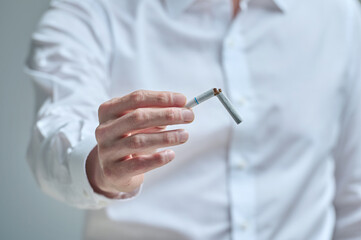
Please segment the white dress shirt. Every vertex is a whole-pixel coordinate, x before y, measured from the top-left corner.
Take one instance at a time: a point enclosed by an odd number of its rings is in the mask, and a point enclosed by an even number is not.
[[[361,15],[357,0],[261,0],[241,1],[241,12],[233,20],[231,0],[59,0],[52,2],[34,34],[31,52],[27,64],[27,71],[34,81],[39,107],[29,148],[29,163],[40,186],[45,192],[58,199],[76,207],[101,210],[88,211],[85,229],[85,239],[167,240],[180,239],[226,240],[230,239],[293,240],[361,239]],[[123,194],[124,200],[111,200],[94,193],[86,178],[85,163],[88,153],[96,145],[94,131],[98,124],[97,109],[101,103],[115,97],[119,97],[138,89],[159,90],[180,92],[191,98],[213,87],[222,88],[241,114],[244,123],[236,125],[216,97],[194,108],[196,119],[192,124],[171,128],[186,128],[191,137],[185,145],[174,147],[176,159],[167,165],[147,174],[140,194]]]

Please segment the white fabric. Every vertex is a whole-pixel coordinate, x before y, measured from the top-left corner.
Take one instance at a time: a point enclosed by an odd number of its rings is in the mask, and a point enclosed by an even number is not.
[[[253,0],[241,3],[241,13],[232,21],[231,1],[220,0],[122,0],[52,1],[33,38],[32,50],[27,63],[27,72],[33,77],[40,109],[37,115],[29,150],[29,163],[42,189],[56,198],[81,208],[103,208],[97,211],[88,211],[85,232],[85,239],[203,239],[207,240],[244,239],[301,239],[361,239],[361,15],[356,0],[287,0]],[[194,108],[196,119],[191,125],[179,126],[187,129],[191,137],[186,144],[173,148],[176,152],[176,159],[168,165],[147,174],[141,193],[129,201],[108,199],[94,193],[87,180],[84,167],[87,155],[95,145],[94,132],[97,125],[97,108],[103,102],[114,97],[119,97],[138,89],[161,90],[180,92],[191,98],[213,87],[222,88],[241,114],[244,123],[236,125],[215,97]]]

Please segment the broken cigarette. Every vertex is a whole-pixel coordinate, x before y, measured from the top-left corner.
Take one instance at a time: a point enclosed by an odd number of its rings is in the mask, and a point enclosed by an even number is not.
[[[185,107],[187,108],[191,108],[215,96],[217,96],[220,101],[234,120],[237,124],[238,124],[242,122],[242,120],[235,108],[231,103],[227,97],[223,94],[221,89],[213,88],[196,97],[195,97],[187,103]]]
[[[237,124],[239,124],[243,121],[242,120],[240,116],[233,105],[225,95],[223,94],[221,89],[219,89],[219,94],[217,94],[217,96],[220,101],[223,105],[234,120]]]
[[[213,97],[219,94],[219,92],[216,88],[212,88],[214,89],[211,89],[198,96],[193,98],[192,100],[187,103],[185,107],[187,108],[191,108]]]

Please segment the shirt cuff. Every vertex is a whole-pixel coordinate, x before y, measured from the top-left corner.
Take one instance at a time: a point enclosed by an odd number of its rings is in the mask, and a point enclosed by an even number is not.
[[[97,144],[95,138],[91,136],[78,143],[75,147],[74,146],[69,154],[69,169],[71,176],[72,186],[73,184],[74,195],[79,196],[81,200],[78,207],[83,208],[91,208],[96,209],[103,208],[107,206],[112,203],[122,200],[127,200],[133,198],[139,194],[141,188],[137,189],[130,193],[120,192],[116,198],[112,199],[106,197],[95,192],[94,191],[89,182],[86,172],[86,161],[88,156],[91,151]]]

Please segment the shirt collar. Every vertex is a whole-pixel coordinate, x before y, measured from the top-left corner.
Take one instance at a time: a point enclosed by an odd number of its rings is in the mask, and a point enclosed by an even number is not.
[[[274,4],[283,12],[287,12],[288,11],[295,0],[269,0],[275,3]]]
[[[195,0],[165,0],[168,10],[173,16],[177,16],[187,9]],[[284,12],[288,11],[291,6],[291,4],[296,0],[250,0],[251,2],[254,1],[254,2],[259,1],[266,2],[270,2],[276,5],[277,8]]]
[[[177,16],[187,9],[195,0],[165,0],[167,7],[167,8],[171,15],[176,16]]]

